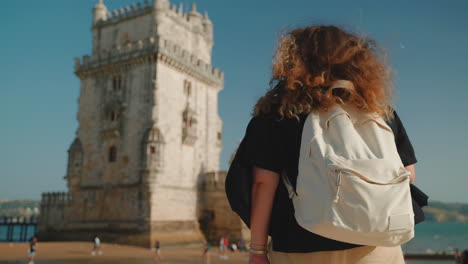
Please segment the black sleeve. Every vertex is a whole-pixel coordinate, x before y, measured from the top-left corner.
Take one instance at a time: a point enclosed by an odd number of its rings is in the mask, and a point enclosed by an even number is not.
[[[249,165],[279,173],[282,169],[283,165],[283,160],[281,156],[280,143],[281,145],[281,139],[279,135],[280,131],[279,124],[274,118],[266,116],[259,116],[252,118],[247,127],[244,139],[246,142],[245,151],[246,155],[245,160]]]
[[[398,115],[395,110],[394,114],[394,118],[391,122],[391,126],[394,132],[397,149],[404,166],[408,166],[416,163],[417,161],[414,150],[406,131]]]

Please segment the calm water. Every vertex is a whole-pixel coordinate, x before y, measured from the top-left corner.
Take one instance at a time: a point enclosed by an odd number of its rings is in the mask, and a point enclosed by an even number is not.
[[[7,227],[8,226],[0,225],[0,242],[5,241],[6,241],[7,235]],[[17,242],[21,241],[20,240],[20,226],[18,225],[13,227],[13,240]],[[26,237],[28,239],[33,236],[36,230],[36,227],[34,226],[28,226],[27,230],[25,231],[27,232]]]
[[[457,248],[461,251],[468,248],[468,223],[439,223],[427,222],[416,225],[416,236],[409,242],[402,246],[404,252],[411,253],[421,253],[442,252],[444,251],[448,253]],[[407,264],[448,264],[455,263],[452,261],[434,261],[422,260],[420,261],[407,261]]]
[[[403,245],[402,247],[405,252],[412,253],[419,253],[446,252],[450,252],[457,248],[461,251],[464,249],[468,249],[468,223],[439,223],[427,222],[416,225],[415,233],[416,233],[415,237],[409,242]]]

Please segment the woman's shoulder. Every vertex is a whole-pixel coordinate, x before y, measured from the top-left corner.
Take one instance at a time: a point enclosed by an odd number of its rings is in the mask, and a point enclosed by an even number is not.
[[[273,108],[267,113],[260,113],[252,115],[248,125],[248,128],[268,128],[272,126],[273,125],[277,124],[281,121],[281,117],[277,111],[277,110]]]
[[[273,105],[270,110],[270,111],[266,113],[262,113],[252,116],[251,120],[250,121],[253,125],[264,126],[287,126],[293,124],[297,124],[303,121],[305,115],[303,114],[300,115],[296,118],[289,118],[285,116],[282,116],[279,111],[279,105]]]
[[[397,112],[393,107],[389,107],[391,111],[390,112],[384,119],[386,122],[390,127],[394,133],[396,136],[401,128],[402,124],[402,123],[397,113]]]
[[[262,135],[274,133],[277,127],[278,127],[278,123],[277,119],[270,115],[260,114],[262,115],[258,115],[252,116],[247,126],[246,133],[248,135]]]

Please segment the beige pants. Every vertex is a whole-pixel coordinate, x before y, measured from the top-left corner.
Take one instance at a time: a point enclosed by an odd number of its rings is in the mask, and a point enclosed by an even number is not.
[[[400,246],[394,247],[387,247],[365,246],[345,250],[331,251],[323,251],[307,253],[287,253],[272,251],[270,242],[268,256],[270,264],[351,264],[403,264],[405,263],[402,251]]]

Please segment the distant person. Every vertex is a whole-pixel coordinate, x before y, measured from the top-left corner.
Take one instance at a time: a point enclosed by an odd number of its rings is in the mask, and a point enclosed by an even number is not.
[[[237,252],[238,250],[237,244],[236,243],[232,243],[230,248],[232,248],[230,249],[234,252]]]
[[[238,241],[238,247],[240,252],[244,252],[245,250],[245,243],[243,238],[240,238]]]
[[[37,242],[37,238],[38,237],[34,236],[30,239],[28,253],[28,264],[34,264],[34,256],[35,258],[38,243]]]
[[[223,248],[224,248],[223,255],[223,259],[228,259],[227,252],[228,247],[229,249],[229,239],[226,237],[224,237]]]
[[[454,259],[456,264],[462,264],[463,262],[462,255],[460,251],[459,252],[458,248],[456,248],[454,254]]]
[[[101,246],[101,242],[99,237],[96,234],[93,239],[93,248],[91,253],[94,257],[96,254],[101,255],[102,255],[102,251],[100,247]]]
[[[158,239],[155,243],[155,252],[156,254],[155,259],[157,260],[161,260],[161,244],[159,240]]]
[[[211,245],[208,241],[205,245],[203,255],[202,255],[206,262],[206,264],[210,264],[211,262],[211,255],[210,251],[211,249]]]
[[[219,241],[219,250],[220,254],[219,257],[222,258],[222,256],[224,249],[224,236],[222,236]]]
[[[228,239],[224,236],[222,236],[219,243],[220,252],[220,256],[218,256],[222,259],[228,259],[227,252],[228,247],[229,243]]]

